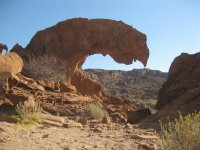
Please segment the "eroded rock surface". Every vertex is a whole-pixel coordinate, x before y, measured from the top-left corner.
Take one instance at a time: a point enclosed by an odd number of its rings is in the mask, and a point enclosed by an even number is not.
[[[0,74],[5,74],[7,73],[8,75],[8,73],[12,74],[16,74],[20,72],[21,72],[21,71],[23,67],[23,61],[19,55],[17,53],[10,52],[8,53],[4,54],[6,55],[0,55]],[[3,76],[1,75],[0,78],[3,78]]]
[[[191,55],[186,53],[182,53],[180,56],[176,57],[171,66],[169,70],[169,76],[167,80],[162,87],[159,92],[158,101],[156,108],[160,109],[171,102],[185,94],[187,95],[189,92],[189,91],[197,89],[200,87],[200,53],[198,53]]]
[[[16,53],[7,53],[4,55],[0,55],[0,98],[6,93],[9,87],[8,84],[8,78],[12,78],[13,76],[14,75],[20,72],[21,72],[21,71],[23,67],[23,61],[20,56]]]
[[[173,119],[179,116],[180,111],[182,115],[186,115],[189,113],[200,110],[200,53],[198,53],[191,55],[190,54],[182,53],[180,56],[176,57],[171,66],[169,71],[169,75],[167,80],[162,87],[159,92],[158,101],[156,107],[159,111],[153,115],[149,117],[144,120],[144,123],[148,124],[149,123],[153,126],[155,127],[159,127],[158,124],[158,119],[164,120],[169,117],[171,119]],[[155,122],[157,125],[155,126]]]
[[[12,51],[18,52],[24,59],[28,59],[27,56],[30,56],[30,53],[37,55],[53,55],[57,56],[61,59],[65,60],[69,67],[67,68],[71,71],[66,72],[66,81],[76,87],[77,91],[83,94],[90,95],[102,95],[101,86],[94,81],[90,80],[86,75],[82,73],[81,67],[84,62],[88,56],[93,54],[100,53],[104,55],[110,55],[117,63],[131,64],[134,59],[134,61],[139,60],[145,65],[149,56],[149,52],[146,43],[146,35],[138,31],[130,26],[123,23],[124,22],[105,19],[92,19],[90,20],[82,18],[75,18],[77,19],[72,19],[61,22],[54,26],[41,31],[37,32],[25,49],[24,52],[20,46],[15,46]]]
[[[66,85],[60,83],[60,90],[56,90],[53,88],[45,88],[48,86],[42,82],[37,82],[30,78],[24,76],[19,73],[15,74],[10,74],[12,75],[6,77],[3,81],[1,85],[2,89],[1,91],[0,104],[0,113],[2,114],[11,115],[15,114],[15,106],[20,103],[24,103],[25,101],[32,100],[38,101],[44,110],[54,115],[57,115],[74,117],[78,116],[82,114],[88,114],[88,108],[89,104],[93,103],[97,103],[102,106],[105,111],[113,118],[113,122],[117,117],[117,123],[123,123],[127,122],[127,118],[131,118],[126,114],[126,111],[135,111],[137,108],[136,104],[127,100],[123,100],[113,96],[108,95],[104,95],[103,97],[83,95],[77,92],[71,88],[71,89]],[[5,116],[0,116],[0,119],[5,120]],[[0,77],[5,77],[4,75]],[[115,113],[115,117],[113,117],[114,115]]]

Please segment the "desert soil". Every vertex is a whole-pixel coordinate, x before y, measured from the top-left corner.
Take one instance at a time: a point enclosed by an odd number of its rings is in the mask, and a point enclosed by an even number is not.
[[[44,125],[39,124],[35,126],[21,126],[5,122],[0,122],[0,150],[92,150],[94,149],[101,150],[156,150],[161,149],[160,141],[156,133],[151,129],[145,130],[141,129],[136,125],[127,125],[113,124],[89,123],[81,127],[72,127],[68,128],[60,126]]]

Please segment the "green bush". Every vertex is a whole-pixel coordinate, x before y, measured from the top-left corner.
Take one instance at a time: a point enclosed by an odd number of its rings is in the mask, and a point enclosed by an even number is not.
[[[97,119],[102,119],[106,114],[105,110],[102,109],[99,104],[90,104],[89,107],[89,111],[91,115],[92,118]]]
[[[27,100],[29,101],[25,101],[24,104],[20,103],[16,106],[16,113],[18,114],[12,117],[16,118],[18,120],[18,124],[27,125],[35,124],[36,123],[40,122],[40,116],[41,108],[38,103],[33,100]]]
[[[160,134],[162,142],[163,145],[165,150],[200,150],[200,112],[198,113],[193,113],[188,115],[184,117],[180,114],[180,117],[173,122],[170,122],[170,121],[166,124],[164,125],[163,126],[161,122],[161,134]]]

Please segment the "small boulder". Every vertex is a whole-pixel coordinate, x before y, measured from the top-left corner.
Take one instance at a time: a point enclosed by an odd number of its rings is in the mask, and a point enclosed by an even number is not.
[[[148,116],[151,115],[151,111],[147,108],[143,109],[142,109],[135,111],[131,111],[127,112],[128,120],[127,119],[128,122],[133,124],[136,123],[137,123]]]
[[[126,123],[127,121],[127,120],[124,116],[117,112],[112,114],[111,115],[112,118],[114,123]]]
[[[41,137],[44,138],[48,138],[49,136],[49,134],[45,134]]]
[[[88,121],[87,118],[81,118],[77,121],[83,125],[87,125]]]
[[[125,127],[127,129],[133,129],[133,126],[131,124],[127,123]]]
[[[107,116],[104,116],[102,119],[102,123],[106,124],[110,124],[111,122],[111,118]]]
[[[72,120],[70,120],[66,123],[63,123],[63,127],[70,128],[74,128],[72,127],[77,128],[82,128],[82,124]]]
[[[138,146],[138,150],[159,150],[157,146],[155,145],[150,145],[146,143],[140,143]]]
[[[0,121],[4,121],[10,123],[17,123],[18,120],[16,119],[11,117],[11,116],[4,114],[0,114]]]
[[[52,81],[47,79],[42,79],[44,80],[37,80],[37,83],[44,87],[46,88],[44,89],[51,90],[53,91],[55,87],[55,82]]]
[[[65,84],[66,83],[60,82],[60,92],[76,92],[76,88],[74,86]]]

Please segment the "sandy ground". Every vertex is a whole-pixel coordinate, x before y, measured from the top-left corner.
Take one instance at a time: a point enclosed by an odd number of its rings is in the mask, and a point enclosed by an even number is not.
[[[68,128],[56,126],[44,125],[31,126],[27,127],[22,127],[17,125],[11,124],[4,122],[0,122],[0,150],[91,150],[95,149],[100,150],[135,150],[139,149],[142,150],[149,149],[156,150],[160,149],[159,143],[159,139],[156,134],[153,130],[144,130],[140,129],[136,126],[130,125],[108,124],[90,124],[80,127],[72,127]]]

